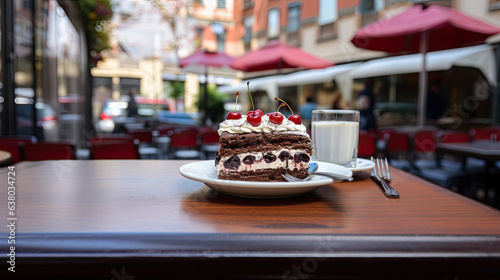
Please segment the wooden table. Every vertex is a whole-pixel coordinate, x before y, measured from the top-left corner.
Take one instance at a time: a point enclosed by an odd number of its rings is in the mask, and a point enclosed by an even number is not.
[[[0,167],[8,166],[13,164],[14,163],[12,157],[11,153],[7,151],[1,150],[0,151]]]
[[[500,161],[500,142],[493,142],[486,140],[479,140],[474,142],[464,143],[436,143],[436,152],[453,154],[468,157],[472,157],[484,160],[488,162]]]
[[[277,199],[249,199],[233,197],[212,191],[202,183],[183,178],[177,170],[188,161],[134,160],[20,162],[16,166],[15,182],[16,190],[16,278],[57,279],[132,279],[203,279],[317,279],[500,279],[500,212],[494,209],[394,168],[392,185],[402,194],[400,199],[388,199],[364,171],[353,181],[323,186],[315,191],[295,198]],[[8,227],[1,225],[1,253],[8,252]],[[7,168],[0,170],[1,185],[8,181]],[[7,191],[2,187],[0,198],[2,205],[7,205]],[[3,223],[7,223],[7,207],[2,207]]]
[[[467,169],[466,163],[468,157],[476,158],[485,161],[484,180],[487,188],[492,187],[494,188],[495,195],[493,205],[500,205],[500,184],[491,178],[490,170],[495,166],[495,162],[500,160],[500,142],[494,142],[486,140],[477,140],[477,141],[465,143],[436,143],[436,153],[439,159],[441,154],[449,154],[459,156],[461,156],[463,164],[462,169]],[[489,193],[487,189],[486,191],[487,195]]]

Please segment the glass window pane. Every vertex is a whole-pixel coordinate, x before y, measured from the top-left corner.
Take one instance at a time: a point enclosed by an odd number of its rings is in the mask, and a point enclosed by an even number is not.
[[[338,16],[337,11],[337,0],[320,0],[319,10],[318,23],[320,25],[322,25],[330,23],[335,22]]]
[[[293,6],[295,7],[290,7],[288,13],[288,23],[287,30],[289,33],[296,32],[299,30],[300,20],[300,6]]]
[[[279,36],[280,30],[280,13],[279,9],[271,9],[268,13],[268,38],[276,38]]]

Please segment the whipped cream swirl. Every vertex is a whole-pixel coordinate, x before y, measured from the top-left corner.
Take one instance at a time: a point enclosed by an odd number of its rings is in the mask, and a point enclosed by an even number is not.
[[[281,124],[275,124],[270,121],[267,115],[262,116],[262,120],[259,126],[253,126],[246,121],[246,115],[242,115],[241,119],[228,119],[220,123],[218,131],[219,135],[226,131],[227,132],[237,134],[256,132],[270,133],[275,132],[293,131],[297,132],[306,133],[306,127],[302,124],[296,124],[285,117]]]

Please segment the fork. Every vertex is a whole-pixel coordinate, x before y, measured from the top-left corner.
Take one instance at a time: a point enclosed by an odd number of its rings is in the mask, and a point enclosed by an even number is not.
[[[385,159],[385,165],[383,159],[374,159],[372,156],[371,161],[375,163],[375,167],[372,169],[371,176],[372,180],[376,182],[384,189],[384,193],[386,197],[391,198],[399,198],[400,194],[393,188],[388,184],[392,179],[389,170],[388,166],[387,159]]]

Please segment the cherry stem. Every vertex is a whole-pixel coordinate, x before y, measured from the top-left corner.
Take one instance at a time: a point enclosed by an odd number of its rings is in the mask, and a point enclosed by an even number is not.
[[[252,111],[255,111],[254,105],[252,97],[249,86],[249,81],[247,81],[247,86],[249,95],[251,100],[252,106]]]
[[[283,102],[285,105],[286,103],[286,105],[289,109],[291,111],[292,115],[294,115],[293,111],[289,105],[283,100],[279,98],[275,97],[275,100],[279,100]]]
[[[276,113],[278,113],[279,109],[286,104],[282,103],[281,103],[279,107],[277,109]]]
[[[236,92],[236,96],[235,107],[234,112],[236,112],[237,106],[237,102],[239,94],[239,91]]]

